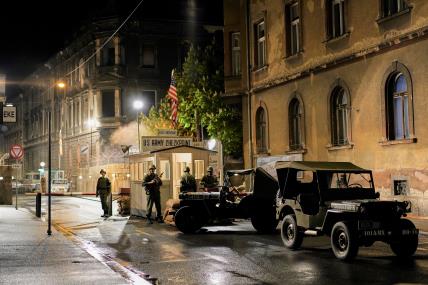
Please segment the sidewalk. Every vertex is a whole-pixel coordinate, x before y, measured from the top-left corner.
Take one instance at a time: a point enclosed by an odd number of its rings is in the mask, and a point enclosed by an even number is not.
[[[0,284],[113,284],[129,284],[130,282],[90,255],[52,227],[52,236],[47,236],[47,223],[43,222],[24,209],[17,210],[12,206],[0,206]]]

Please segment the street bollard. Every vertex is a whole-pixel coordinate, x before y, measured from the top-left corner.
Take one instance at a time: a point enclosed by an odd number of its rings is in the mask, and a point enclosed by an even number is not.
[[[41,193],[37,193],[36,196],[36,216],[40,218],[41,216]]]

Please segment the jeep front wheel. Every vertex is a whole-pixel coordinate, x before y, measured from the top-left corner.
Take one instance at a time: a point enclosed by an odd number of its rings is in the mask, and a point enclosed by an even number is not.
[[[333,252],[336,257],[341,260],[349,260],[353,259],[357,255],[359,247],[358,246],[358,242],[356,233],[351,228],[348,223],[341,222],[337,222],[333,227],[331,234],[331,244]]]
[[[416,229],[415,225],[410,220],[404,219],[400,219],[400,227],[399,225],[400,236],[397,240],[391,241],[390,246],[391,250],[399,257],[404,257],[404,258],[412,256],[416,252],[418,245],[418,235],[403,235],[404,232],[408,234],[412,232]]]
[[[287,248],[292,249],[297,249],[301,246],[303,239],[303,232],[300,231],[297,225],[296,219],[295,215],[286,215],[283,220],[281,226],[281,237],[284,244]]]
[[[203,225],[202,219],[200,217],[194,210],[194,209],[188,206],[184,206],[179,209],[176,213],[174,217],[175,224],[180,231],[187,234],[188,233],[193,233],[200,229]]]

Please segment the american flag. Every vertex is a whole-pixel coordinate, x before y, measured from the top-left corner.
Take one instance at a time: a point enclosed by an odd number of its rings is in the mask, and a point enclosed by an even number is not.
[[[171,101],[171,120],[174,127],[176,126],[177,122],[178,101],[178,97],[177,93],[176,84],[174,73],[174,70],[172,70],[171,77],[171,83],[168,91],[168,95]]]

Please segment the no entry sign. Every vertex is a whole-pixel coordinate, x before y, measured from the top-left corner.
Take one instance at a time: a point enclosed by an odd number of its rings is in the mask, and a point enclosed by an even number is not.
[[[10,147],[9,153],[12,158],[17,160],[21,159],[24,155],[24,151],[22,146],[18,144],[15,144]]]

